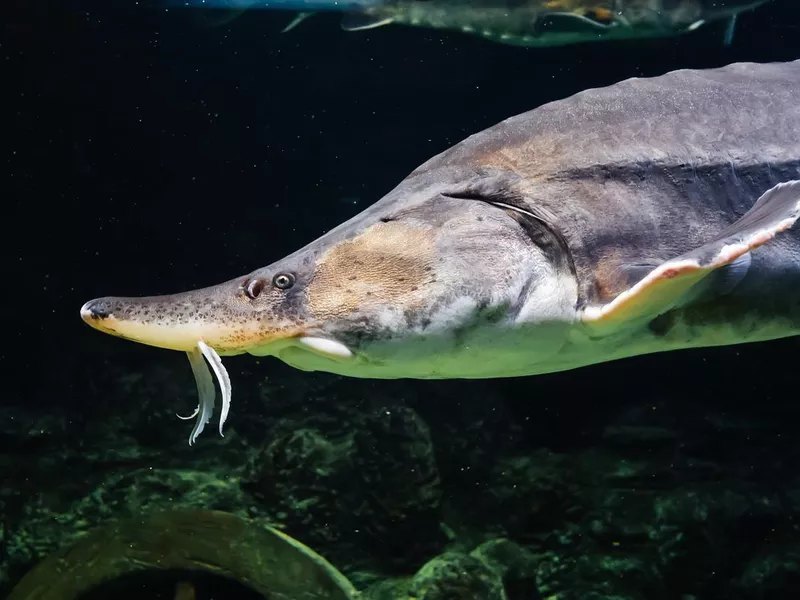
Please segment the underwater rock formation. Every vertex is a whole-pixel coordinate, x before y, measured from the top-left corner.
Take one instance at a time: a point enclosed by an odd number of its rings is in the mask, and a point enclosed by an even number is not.
[[[333,557],[349,560],[381,560],[399,565],[411,564],[421,556],[432,556],[446,541],[439,527],[442,490],[429,429],[416,412],[405,406],[340,407],[339,414],[335,416],[316,414],[306,415],[297,421],[288,420],[277,427],[272,440],[255,455],[243,477],[243,488],[258,502],[271,508],[289,531],[305,531],[309,544]]]
[[[412,579],[409,586],[409,596],[421,600],[446,600],[480,598],[487,600],[507,600],[502,580],[499,574],[479,559],[467,554],[452,552],[446,552],[425,564]]]
[[[26,571],[49,554],[76,542],[94,527],[125,518],[176,509],[216,509],[258,526],[276,526],[323,555],[357,587],[365,600],[447,599],[452,600],[645,600],[770,600],[800,589],[800,553],[795,523],[800,515],[800,479],[794,471],[800,451],[781,431],[786,414],[722,413],[654,395],[626,406],[609,407],[603,418],[587,415],[580,439],[574,435],[575,421],[557,427],[540,413],[529,420],[530,408],[514,402],[533,383],[373,382],[285,372],[273,380],[239,384],[237,412],[224,438],[209,436],[191,448],[186,443],[187,432],[153,382],[184,399],[183,381],[156,371],[131,379],[121,412],[119,399],[87,407],[80,414],[7,409],[0,419],[0,462],[8,479],[0,495],[0,596],[4,596]]]

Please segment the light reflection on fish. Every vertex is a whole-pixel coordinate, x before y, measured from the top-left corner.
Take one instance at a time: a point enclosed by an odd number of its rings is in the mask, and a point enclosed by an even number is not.
[[[756,8],[770,0],[343,0],[313,0],[307,4],[302,0],[185,0],[185,6],[213,6],[217,3],[234,4],[251,9],[298,9],[303,11],[283,31],[290,30],[315,12],[330,11],[346,12],[341,27],[347,31],[359,31],[394,24],[467,33],[505,44],[530,47],[550,47],[597,41],[674,37],[713,22],[725,23],[724,44],[732,43],[737,16],[741,13]]]

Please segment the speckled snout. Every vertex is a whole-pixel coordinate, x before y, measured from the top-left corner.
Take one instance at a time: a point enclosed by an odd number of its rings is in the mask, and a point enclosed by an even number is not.
[[[222,355],[238,354],[243,352],[257,340],[260,344],[266,342],[265,335],[272,334],[275,338],[286,337],[288,333],[287,328],[272,327],[269,331],[265,331],[265,323],[270,321],[267,314],[254,312],[240,292],[240,279],[211,287],[179,294],[143,297],[104,297],[91,300],[83,305],[80,311],[82,319],[93,328],[118,337],[157,347],[190,352],[202,341]]]
[[[92,325],[94,321],[105,319],[114,313],[114,303],[112,298],[98,298],[85,303],[81,308],[81,316],[84,321]]]

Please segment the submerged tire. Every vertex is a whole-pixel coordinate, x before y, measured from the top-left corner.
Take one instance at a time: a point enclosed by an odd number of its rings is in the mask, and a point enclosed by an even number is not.
[[[212,573],[243,584],[267,598],[278,600],[354,600],[359,594],[348,580],[323,558],[304,545],[278,530],[249,523],[231,514],[217,511],[170,511],[119,521],[96,529],[72,546],[51,554],[26,574],[12,591],[8,600],[75,600],[100,585],[133,573],[151,570],[175,570]]]

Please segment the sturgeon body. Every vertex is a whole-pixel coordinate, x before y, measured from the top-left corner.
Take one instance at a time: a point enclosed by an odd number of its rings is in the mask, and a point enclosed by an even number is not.
[[[675,37],[713,23],[725,23],[723,42],[727,45],[732,42],[738,15],[766,3],[770,0],[179,0],[166,0],[171,4],[187,8],[204,9],[222,8],[240,13],[247,10],[303,10],[283,31],[289,31],[313,14],[319,12],[344,12],[340,27],[347,31],[367,30],[392,24],[462,33],[505,44],[527,47],[553,47],[590,42]]]
[[[352,11],[342,19],[342,28],[348,31],[364,30],[392,24],[460,32],[505,44],[527,47],[551,47],[590,42],[675,37],[715,22],[726,22],[723,40],[726,45],[732,42],[738,15],[764,4],[768,0],[387,0],[367,4]]]
[[[298,368],[366,378],[491,378],[554,372],[646,353],[774,339],[798,334],[800,323],[800,235],[793,225],[800,212],[800,61],[768,64],[738,63],[720,69],[676,71],[656,78],[627,80],[605,88],[588,90],[511,118],[470,137],[421,165],[374,205],[286,258],[215,286],[174,295],[137,298],[106,297],[90,301],[81,308],[82,319],[100,331],[142,343],[189,353],[201,397],[192,441],[211,416],[215,387],[202,356],[206,356],[223,390],[222,426],[230,400],[230,383],[219,356],[247,353],[274,356]]]

